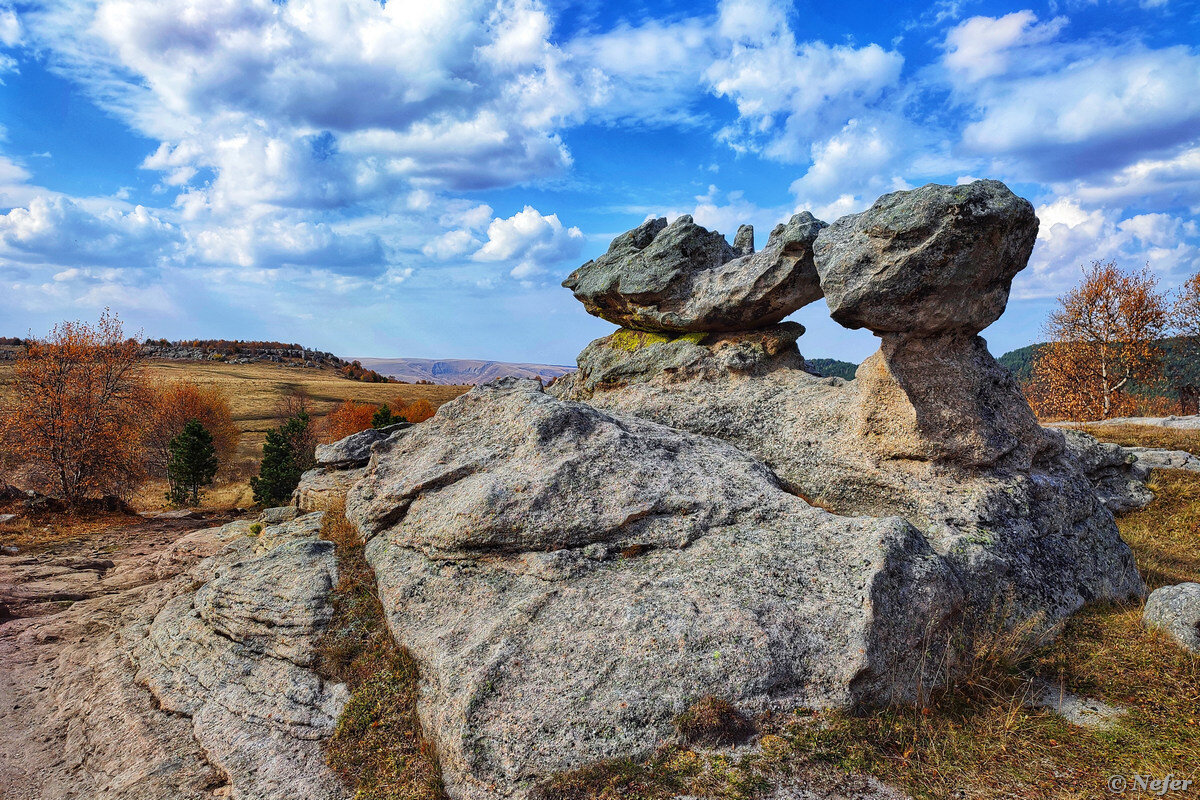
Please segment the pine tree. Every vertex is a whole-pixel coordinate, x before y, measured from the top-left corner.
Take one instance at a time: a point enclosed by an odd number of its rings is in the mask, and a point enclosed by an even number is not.
[[[393,414],[390,408],[387,404],[382,404],[372,417],[372,427],[377,429],[387,427],[399,421]]]
[[[251,477],[251,486],[255,503],[265,507],[288,503],[298,484],[302,473],[315,464],[314,451],[315,446],[308,414],[302,410],[278,428],[267,431],[259,477]]]
[[[185,425],[181,433],[172,438],[168,444],[169,456],[167,471],[170,487],[167,498],[177,505],[185,505],[190,498],[192,504],[198,504],[202,487],[212,483],[219,466],[212,434],[196,419],[191,419]]]

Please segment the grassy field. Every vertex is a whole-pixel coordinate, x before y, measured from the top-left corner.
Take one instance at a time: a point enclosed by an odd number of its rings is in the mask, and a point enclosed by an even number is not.
[[[201,362],[152,361],[146,365],[149,380],[154,386],[181,380],[219,388],[230,400],[234,419],[242,433],[236,461],[224,469],[206,499],[206,505],[212,507],[249,506],[252,501],[247,480],[256,470],[266,431],[278,424],[277,408],[286,395],[301,390],[307,394],[313,416],[319,419],[347,398],[368,403],[389,403],[399,398],[406,404],[424,398],[436,407],[459,395],[470,387],[414,384],[366,383],[345,379],[331,369],[291,367],[273,363],[233,364]],[[140,509],[163,507],[164,485],[151,481],[134,500]],[[13,379],[12,363],[0,363],[0,401],[4,401]]]

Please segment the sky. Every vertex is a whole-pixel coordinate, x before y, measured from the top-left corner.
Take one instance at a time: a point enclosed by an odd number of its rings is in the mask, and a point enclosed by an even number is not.
[[[997,178],[1034,204],[1042,226],[1029,267],[1016,278],[1007,313],[983,334],[996,354],[1033,342],[1048,311],[1093,259],[1152,269],[1168,290],[1200,268],[1200,0],[940,0],[930,3],[725,0],[713,3],[523,0],[0,0],[0,335],[42,335],[62,319],[94,319],[108,306],[145,337],[291,340],[346,356],[473,358],[569,364],[588,341],[613,331],[613,325],[589,316],[559,281],[646,217],[687,215],[732,237],[739,224],[752,223],[761,247],[771,227],[803,209],[827,221],[868,208],[880,194],[922,185]],[[870,332],[842,330],[818,301],[791,317],[807,326],[802,353],[859,361],[878,347]]]

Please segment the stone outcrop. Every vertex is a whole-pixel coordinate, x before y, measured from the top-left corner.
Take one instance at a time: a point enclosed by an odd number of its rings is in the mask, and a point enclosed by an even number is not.
[[[659,332],[740,331],[772,326],[801,307],[822,297],[813,260],[813,243],[825,224],[805,211],[773,230],[763,251],[753,252],[753,229],[743,225],[732,248],[721,235],[698,226],[685,214],[668,226],[665,219],[652,220],[616,238],[603,256],[580,267],[563,282],[592,314],[628,328]]]
[[[1002,312],[1012,278],[1025,264],[1038,226],[1029,203],[988,180],[963,187],[931,186],[882,198],[872,209],[828,226],[799,214],[757,254],[745,228],[732,246],[689,220],[651,221],[616,239],[607,253],[566,280],[589,311],[625,326],[582,351],[578,370],[543,389],[538,382],[499,381],[442,406],[433,419],[374,445],[347,497],[347,514],[367,542],[391,631],[421,664],[421,721],[439,749],[451,798],[522,797],[542,777],[598,759],[646,754],[670,732],[670,719],[703,694],[717,695],[746,710],[883,703],[913,698],[945,678],[975,630],[1033,620],[1049,626],[1092,600],[1137,598],[1145,589],[1110,511],[1147,502],[1142,470],[1122,450],[1039,427],[1010,374],[994,362],[978,332]],[[881,337],[881,349],[850,382],[809,374],[795,342],[804,329],[780,318],[824,291],[839,322],[869,327]]]
[[[317,446],[315,456],[316,466],[302,475],[298,486],[293,495],[295,506],[302,512],[314,512],[341,508],[347,492],[361,477],[375,445],[403,432],[412,427],[409,422],[401,422],[382,428],[370,428],[351,435],[335,443]]]
[[[915,529],[899,518],[845,519],[813,507],[787,491],[765,465],[719,440],[553,398],[535,381],[502,380],[477,389],[443,407],[433,419],[377,448],[365,476],[350,492],[346,512],[363,534],[393,635],[418,659],[424,684],[420,706],[424,729],[436,744],[452,798],[519,797],[541,777],[593,760],[650,750],[672,732],[671,720],[704,694],[716,694],[752,711],[917,697],[922,685],[934,685],[959,599],[955,575]]]
[[[1159,588],[1150,594],[1146,601],[1143,613],[1143,622],[1148,627],[1162,630],[1177,642],[1181,647],[1194,653],[1200,654],[1200,583],[1185,583]]]
[[[342,800],[348,794],[324,762],[321,742],[330,735],[349,694],[343,685],[325,683],[310,669],[315,639],[329,619],[328,593],[337,576],[332,546],[316,537],[321,515],[307,515],[265,528],[255,537],[249,520],[186,534],[167,549],[116,561],[103,575],[108,590],[52,615],[7,621],[0,633],[0,776],[6,786],[20,786],[21,797],[48,800],[66,798],[177,800],[223,797],[269,800]]]

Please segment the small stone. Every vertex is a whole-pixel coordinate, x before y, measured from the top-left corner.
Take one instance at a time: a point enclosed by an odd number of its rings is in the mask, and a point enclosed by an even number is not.
[[[1184,583],[1157,589],[1150,594],[1144,607],[1143,622],[1147,627],[1160,629],[1167,633],[1182,647],[1194,653],[1200,653],[1200,583]]]

